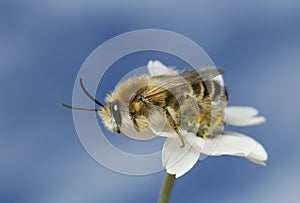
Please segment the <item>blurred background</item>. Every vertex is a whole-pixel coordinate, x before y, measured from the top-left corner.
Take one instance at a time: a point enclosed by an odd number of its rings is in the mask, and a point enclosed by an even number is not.
[[[88,203],[105,202],[157,202],[165,171],[145,176],[132,176],[115,173],[105,168],[92,159],[82,146],[75,131],[71,112],[61,107],[60,102],[71,103],[74,81],[82,64],[92,51],[105,41],[122,33],[139,29],[151,28],[168,30],[184,35],[199,44],[208,54],[216,65],[225,68],[224,78],[230,92],[230,105],[248,105],[256,107],[267,119],[267,123],[261,126],[238,129],[231,128],[255,138],[264,145],[269,154],[269,159],[266,167],[253,164],[245,159],[234,157],[212,157],[197,163],[193,169],[177,180],[170,202],[212,202],[216,203],[265,202],[298,202],[300,198],[299,190],[300,152],[297,122],[299,112],[300,96],[297,92],[300,72],[300,11],[300,1],[229,1],[223,2],[211,1],[176,3],[172,1],[123,1],[119,3],[108,1],[71,1],[67,0],[41,1],[0,0],[0,7],[0,167],[0,202],[40,202]],[[134,68],[146,65],[149,59],[160,59],[167,65],[182,67],[183,63],[173,57],[167,57],[162,54],[148,52],[143,54],[131,55],[117,62],[102,80],[97,91],[97,97],[103,101],[106,94],[112,90],[122,76]],[[114,144],[125,150],[129,149],[139,151],[139,146],[148,146],[146,142],[132,140],[124,136],[107,133],[107,137]],[[158,149],[162,146],[163,140],[151,142]]]

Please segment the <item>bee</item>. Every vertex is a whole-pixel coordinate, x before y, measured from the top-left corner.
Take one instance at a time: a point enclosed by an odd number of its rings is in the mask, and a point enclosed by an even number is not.
[[[199,68],[181,73],[173,69],[169,69],[165,74],[151,76],[147,75],[143,75],[130,78],[116,87],[114,91],[105,98],[105,105],[100,102],[91,95],[84,86],[82,78],[80,81],[80,85],[85,94],[99,106],[99,109],[93,109],[70,106],[71,105],[61,104],[65,107],[72,109],[94,111],[98,113],[101,118],[104,125],[111,131],[117,133],[123,133],[127,135],[133,132],[133,128],[138,137],[146,133],[159,134],[159,132],[172,132],[178,135],[182,143],[181,147],[185,147],[182,130],[193,132],[198,136],[205,138],[209,135],[211,130],[223,124],[223,111],[228,102],[228,93],[226,87],[214,78],[224,73],[223,69],[207,68]]]

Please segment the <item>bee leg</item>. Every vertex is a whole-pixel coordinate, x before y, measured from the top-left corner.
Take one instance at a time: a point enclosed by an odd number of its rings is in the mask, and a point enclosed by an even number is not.
[[[137,120],[137,116],[136,112],[132,112],[134,111],[130,112],[130,116],[133,123],[134,127],[137,132],[141,132],[140,131]]]
[[[197,121],[201,126],[201,123],[206,121],[206,119],[207,119],[205,114],[199,114],[198,119],[197,117]],[[209,131],[205,125],[202,127],[206,129],[203,129],[203,132],[201,134],[201,138],[202,136],[204,140],[205,140],[208,134],[208,130]]]
[[[212,128],[216,127],[222,122],[223,118],[223,116],[218,116],[218,117],[212,125]]]
[[[214,108],[212,111],[212,116],[213,114],[212,119],[213,117],[212,122],[211,128],[214,128],[218,126],[222,123],[224,126],[225,122],[223,119],[224,117],[224,110],[228,102],[229,101],[226,101],[222,103],[222,107],[220,108]]]
[[[202,123],[202,125],[200,122],[200,126],[198,128],[197,136],[200,137],[202,137],[205,141],[207,136],[208,136],[209,132],[209,126],[206,125]]]
[[[133,123],[136,131],[139,132],[140,132],[140,130],[137,123],[136,119],[133,119]]]
[[[205,118],[205,114],[199,114],[197,121],[199,123],[201,123],[204,118]]]
[[[208,134],[208,130],[206,130],[208,129],[204,130],[203,135],[202,135],[204,140],[206,140],[206,138]]]
[[[182,146],[181,144],[180,148],[184,148],[185,146],[184,139],[183,141],[183,136],[180,131],[176,124],[176,122],[170,113],[168,109],[166,109],[166,115],[169,123],[178,135],[182,143]]]

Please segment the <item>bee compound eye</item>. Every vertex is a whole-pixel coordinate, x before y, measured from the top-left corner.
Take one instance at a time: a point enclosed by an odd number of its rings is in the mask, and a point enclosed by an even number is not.
[[[117,126],[121,126],[122,122],[121,114],[120,111],[120,107],[119,102],[120,101],[116,100],[112,102],[111,105],[111,109],[112,115],[114,120],[117,125]]]

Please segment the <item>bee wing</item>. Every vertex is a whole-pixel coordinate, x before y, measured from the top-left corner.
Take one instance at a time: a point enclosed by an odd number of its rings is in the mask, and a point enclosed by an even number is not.
[[[224,72],[225,71],[221,68],[217,68],[212,66],[211,67],[207,66],[209,67],[201,67],[197,69],[186,72],[182,74],[182,77],[186,78],[184,79],[188,81],[189,81],[193,84],[195,80],[195,83],[200,80],[204,81],[204,82],[208,80],[213,80],[220,84],[222,86],[224,86],[224,83],[222,75]]]
[[[223,69],[219,68],[218,69],[214,68],[208,68],[210,67],[202,68],[203,67],[189,71],[183,73],[178,75],[160,75],[152,76],[153,79],[155,79],[157,86],[155,85],[151,88],[144,92],[144,97],[149,97],[157,95],[167,91],[171,91],[176,89],[179,88],[183,88],[187,87],[191,84],[195,84],[200,82],[202,81],[206,81],[214,78],[219,75],[220,75],[224,72]]]
[[[201,67],[196,69],[182,73],[180,76],[191,83],[195,83],[196,82],[209,80],[215,78],[215,77],[224,73],[224,70],[221,68],[216,69],[215,67]]]

